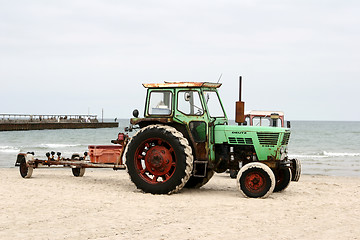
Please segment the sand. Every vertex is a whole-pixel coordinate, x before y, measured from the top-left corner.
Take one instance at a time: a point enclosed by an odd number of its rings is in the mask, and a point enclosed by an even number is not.
[[[17,168],[7,169],[0,169],[0,239],[168,239],[360,239],[360,178],[352,177],[336,177],[303,175],[298,183],[292,182],[288,189],[281,193],[274,193],[265,199],[254,199],[244,198],[236,188],[236,182],[225,174],[216,174],[207,185],[200,189],[184,190],[174,195],[157,195],[145,194],[135,188],[124,171],[114,171],[110,169],[88,169],[82,178],[73,177],[70,169],[35,169],[31,179],[21,179]]]

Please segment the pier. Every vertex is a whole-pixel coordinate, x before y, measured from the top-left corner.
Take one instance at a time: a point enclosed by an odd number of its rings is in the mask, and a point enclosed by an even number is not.
[[[20,114],[0,114],[0,131],[32,130],[53,129],[70,129],[93,128],[113,128],[118,127],[118,122],[105,122],[97,120],[97,115],[42,115]]]

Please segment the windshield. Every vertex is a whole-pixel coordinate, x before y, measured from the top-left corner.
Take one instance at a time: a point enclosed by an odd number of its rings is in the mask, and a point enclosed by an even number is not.
[[[225,115],[219,99],[217,93],[214,91],[204,91],[204,96],[208,109],[210,117],[215,117],[213,118],[221,117],[225,117]]]

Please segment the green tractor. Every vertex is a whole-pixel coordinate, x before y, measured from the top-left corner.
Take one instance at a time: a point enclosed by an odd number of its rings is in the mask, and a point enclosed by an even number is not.
[[[215,172],[220,173],[230,170],[237,171],[237,185],[241,193],[247,197],[258,198],[265,198],[274,191],[278,192],[284,190],[290,182],[299,180],[301,167],[297,159],[287,159],[287,147],[290,135],[290,128],[245,126],[244,104],[241,100],[241,76],[240,78],[240,99],[236,104],[236,121],[239,125],[229,125],[229,123],[217,90],[222,85],[218,83],[196,82],[186,82],[151,84],[142,84],[147,90],[144,118],[139,118],[139,112],[134,109],[130,130],[139,128],[125,148],[126,167],[131,179],[137,187],[147,193],[158,194],[168,194],[177,192],[183,188],[199,188],[208,182]]]

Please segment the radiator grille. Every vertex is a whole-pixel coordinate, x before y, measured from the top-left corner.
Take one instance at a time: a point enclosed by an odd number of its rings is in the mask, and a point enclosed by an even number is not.
[[[250,138],[241,138],[229,137],[228,140],[229,138],[229,143],[231,144],[246,145],[252,145],[253,143],[252,139]]]
[[[279,136],[279,133],[263,133],[259,132],[257,133],[258,139],[261,145],[277,145]]]
[[[286,132],[284,135],[284,137],[282,141],[282,145],[287,145],[289,141],[290,136],[290,132]]]

